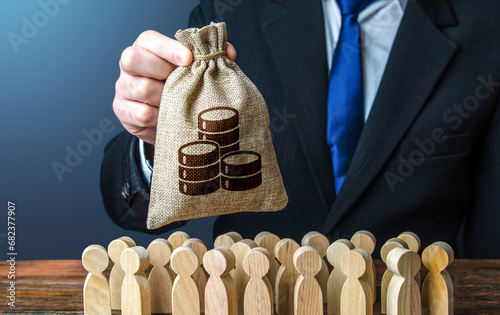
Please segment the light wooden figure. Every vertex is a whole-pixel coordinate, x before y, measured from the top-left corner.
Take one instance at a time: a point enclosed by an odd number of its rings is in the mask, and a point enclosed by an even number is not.
[[[446,242],[436,242],[424,249],[422,253],[422,261],[425,267],[429,270],[429,274],[425,278],[422,287],[422,315],[453,315],[453,286],[450,275],[446,269],[454,261],[454,251]]]
[[[83,289],[84,307],[84,315],[111,315],[111,305],[109,284],[107,278],[103,273],[109,264],[108,254],[105,248],[100,245],[90,245],[82,252],[82,266],[89,272],[86,278]]]
[[[207,283],[205,293],[205,315],[237,315],[238,311],[236,287],[234,281],[229,273],[234,268],[236,261],[234,253],[228,247],[218,247],[209,251],[204,255],[203,264],[210,276]]]
[[[300,248],[299,244],[293,240],[288,238],[280,240],[276,245],[275,250],[276,257],[281,264],[277,274],[274,293],[275,295],[276,312],[281,315],[290,314],[294,314],[294,291],[296,282],[299,275],[293,264],[293,256],[296,250]]]
[[[387,269],[384,273],[381,282],[381,313],[386,315],[387,311],[387,291],[390,281],[394,274],[391,270]],[[387,257],[390,251],[395,248],[403,248],[408,249],[408,245],[402,239],[396,238],[392,238],[387,241],[381,248],[381,258],[387,266]]]
[[[199,268],[200,264],[195,252],[190,247],[181,246],[173,251],[171,258],[171,267],[177,275],[172,288],[172,315],[185,315],[200,314],[200,301],[199,292],[196,283],[192,277],[193,273]]]
[[[217,237],[214,242],[214,248],[221,247],[225,247],[229,248],[234,244],[239,241],[243,240],[242,236],[238,233],[233,231],[234,232],[228,232]]]
[[[398,238],[406,242],[408,246],[408,249],[414,252],[418,253],[421,247],[421,241],[419,237],[415,233],[407,231],[402,233],[398,236]],[[421,279],[421,272],[419,271],[416,276],[415,278],[420,288],[422,284]]]
[[[168,240],[172,247],[172,251],[183,245],[185,241],[186,241],[190,238],[188,234],[182,231],[178,231],[174,232],[169,236],[167,240]],[[169,269],[174,279],[177,275],[173,270],[169,264]]]
[[[235,269],[231,271],[231,275],[234,280],[236,287],[238,300],[238,310],[239,314],[243,314],[244,306],[244,295],[245,289],[250,279],[250,278],[244,270],[242,264],[243,264],[243,260],[249,251],[253,248],[258,247],[256,243],[252,240],[248,239],[244,239],[236,243],[231,246],[231,250],[235,254],[236,262]]]
[[[121,267],[120,258],[122,253],[125,249],[130,248],[136,246],[135,242],[129,237],[125,236],[119,238],[112,241],[108,246],[108,252],[110,259],[115,263],[111,270],[109,280],[111,303],[111,308],[114,310],[121,310],[121,292],[122,284],[125,273]]]
[[[355,248],[355,247],[348,239],[339,239],[330,245],[327,250],[327,259],[334,268],[329,277],[327,287],[327,314],[332,315],[340,315],[341,295],[342,288],[347,278],[347,276],[341,271],[341,259],[344,254]]]
[[[354,249],[343,254],[340,265],[343,273],[347,276],[347,278],[342,288],[341,295],[341,315],[369,315],[373,314],[373,300],[372,291],[367,278],[371,269],[372,263],[371,255],[365,249]]]
[[[276,277],[277,273],[279,269],[280,265],[275,256],[275,245],[279,242],[280,238],[277,236],[269,232],[260,232],[254,239],[255,243],[260,247],[267,249],[271,255],[271,265],[267,276],[273,288],[275,287]]]
[[[299,315],[323,315],[323,296],[320,285],[316,277],[320,271],[324,263],[324,262],[320,254],[317,250],[310,246],[304,246],[295,251],[293,258],[294,265],[299,274],[294,290],[294,314]]]
[[[195,281],[199,292],[200,300],[200,311],[204,314],[205,303],[204,301],[206,284],[208,280],[208,275],[205,270],[203,266],[203,258],[207,251],[205,244],[199,239],[195,238],[188,239],[183,245],[192,249],[196,254],[199,261],[199,266],[194,273],[192,277]]]
[[[144,247],[136,246],[124,250],[121,255],[120,261],[122,267],[125,272],[125,276],[123,280],[121,291],[121,314],[126,315],[151,315],[151,297],[149,284],[144,271],[149,267],[149,256],[147,251]]]
[[[262,247],[256,247],[249,251],[243,261],[243,268],[250,277],[250,280],[246,287],[244,295],[244,315],[274,315],[274,308],[272,287],[270,282],[266,275],[269,271],[271,264],[271,259],[274,259],[268,250]]]
[[[418,254],[410,250],[402,248],[395,248],[387,255],[387,266],[394,274],[389,284],[387,295],[387,315],[408,315],[421,314],[421,297],[419,287],[415,279],[416,273],[420,270],[421,262],[420,258]]]
[[[172,277],[169,268],[170,257],[172,253],[172,246],[166,239],[160,238],[152,241],[147,249],[150,259],[150,261],[153,266],[149,275],[148,280],[151,292],[151,309],[152,313],[172,313],[172,287],[174,279]]]
[[[317,250],[320,255],[322,259],[322,268],[316,276],[321,288],[323,301],[326,305],[327,302],[327,286],[329,275],[330,274],[326,263],[324,259],[326,255],[327,250],[330,244],[328,238],[322,234],[318,232],[313,231],[306,234],[303,238],[301,244],[303,246],[310,246]]]
[[[376,240],[374,235],[371,232],[364,230],[356,232],[352,237],[350,241],[354,244],[355,248],[364,249],[371,255],[372,255],[375,249],[376,244]],[[376,273],[374,264],[371,265],[371,270],[368,270],[367,280],[369,281],[370,287],[372,291],[373,303],[375,303],[376,297]]]

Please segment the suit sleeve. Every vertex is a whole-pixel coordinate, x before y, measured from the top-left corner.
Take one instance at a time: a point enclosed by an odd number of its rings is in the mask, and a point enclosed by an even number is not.
[[[494,110],[494,114],[487,133],[479,152],[479,156],[474,162],[477,167],[476,174],[476,198],[474,206],[467,219],[464,238],[465,244],[465,253],[467,258],[500,258],[500,101]]]
[[[150,189],[144,179],[140,166],[138,147],[138,139],[127,132],[124,131],[111,140],[106,147],[103,161],[101,167],[101,176],[100,180],[101,192],[106,212],[113,221],[122,228],[154,234],[160,234],[184,225],[187,221],[175,222],[155,230],[148,230],[146,226],[150,193]]]

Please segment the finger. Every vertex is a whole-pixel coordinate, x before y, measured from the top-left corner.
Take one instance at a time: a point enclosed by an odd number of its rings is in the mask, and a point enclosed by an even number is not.
[[[148,104],[156,107],[160,106],[161,96],[165,82],[143,77],[127,75],[128,74],[122,74],[117,82],[116,91],[117,96],[121,99],[130,100]]]
[[[115,100],[113,104],[113,109],[116,115],[120,121],[128,131],[132,133],[140,131],[142,129],[150,127],[156,128],[158,118],[159,108],[142,103],[133,101],[125,100]]]
[[[190,50],[177,41],[155,31],[145,31],[138,37],[133,46],[138,46],[146,49],[161,58],[177,66],[188,66],[192,61],[192,54]]]
[[[147,143],[154,145],[155,143],[156,132],[156,128],[150,127],[146,128],[142,128],[139,130],[132,132],[128,130],[127,131],[132,134],[141,139]]]
[[[228,43],[227,42],[226,49],[226,54],[229,59],[233,61],[236,59],[237,54],[236,50],[232,44]]]
[[[158,80],[166,80],[170,74],[176,67],[176,66],[161,58],[149,51],[139,46],[131,46],[123,51],[120,61],[120,68],[128,74],[152,78]]]

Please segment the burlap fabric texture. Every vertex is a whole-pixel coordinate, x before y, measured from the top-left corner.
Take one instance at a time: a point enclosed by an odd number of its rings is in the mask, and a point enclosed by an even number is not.
[[[200,29],[194,28],[178,31],[174,37],[193,52],[194,61],[189,67],[179,67],[171,73],[165,85],[160,106],[155,147],[154,165],[147,225],[150,230],[176,221],[241,212],[265,212],[282,210],[286,206],[288,199],[277,162],[269,128],[269,116],[265,101],[256,87],[234,62],[226,57],[227,31],[224,23],[212,24]]]

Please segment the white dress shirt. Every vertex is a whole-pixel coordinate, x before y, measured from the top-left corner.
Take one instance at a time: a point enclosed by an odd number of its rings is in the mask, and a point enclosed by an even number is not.
[[[364,108],[365,122],[368,117],[382,77],[398,29],[406,8],[407,0],[376,0],[361,12],[358,17],[361,31],[361,45],[363,72],[364,100]],[[336,0],[322,0],[325,26],[325,31],[328,65],[329,70],[331,67],[333,53],[337,44],[341,26],[341,14]],[[146,159],[144,152],[144,142],[139,139],[139,150],[141,162],[141,167],[146,181],[149,185],[151,181],[152,167]]]

